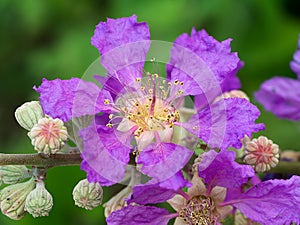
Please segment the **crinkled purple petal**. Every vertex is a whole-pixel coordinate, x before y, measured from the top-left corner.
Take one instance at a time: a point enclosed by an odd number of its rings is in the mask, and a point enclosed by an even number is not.
[[[284,77],[273,77],[262,84],[259,90],[255,93],[255,97],[257,101],[263,105],[266,110],[270,111],[280,118],[284,118],[292,120],[300,120],[300,80],[293,79]]]
[[[238,70],[242,68],[244,66],[244,62],[240,61],[239,61],[237,66],[235,70],[234,70],[229,74],[227,75],[221,85],[222,91],[223,92],[234,90],[240,89],[241,88],[241,84],[240,80],[237,76],[237,74]]]
[[[205,30],[197,31],[193,28],[191,35],[183,34],[177,38],[171,51],[171,58],[167,68],[168,76],[172,82],[177,79],[184,82],[184,84],[182,88],[185,94],[190,95],[206,94],[207,92],[211,92],[211,89],[218,89],[224,80],[229,76],[233,76],[241,66],[240,60],[237,55],[237,53],[231,53],[230,43],[231,39],[220,42],[216,41],[213,37],[209,36]]]
[[[133,187],[133,190],[131,198],[128,202],[129,203],[136,202],[134,203],[143,204],[154,204],[158,203],[165,202],[175,196],[178,192],[180,190],[184,187],[186,187],[190,186],[190,183],[184,179],[184,178],[181,171],[177,173],[172,177],[162,182],[158,182],[153,179],[148,182],[149,183],[144,184],[140,184]]]
[[[293,71],[297,74],[299,80],[300,78],[300,36],[299,34],[298,43],[298,48],[296,52],[294,53],[293,57],[293,61],[290,62],[290,66]]]
[[[180,125],[193,134],[197,136],[207,143],[213,148],[219,148],[223,150],[229,147],[240,148],[242,145],[241,139],[246,135],[251,136],[253,132],[257,132],[265,128],[263,124],[255,124],[255,121],[260,114],[258,108],[245,99],[239,98],[229,98],[227,99],[223,99],[215,103],[193,115],[189,121]]]
[[[124,176],[127,164],[129,160],[129,154],[131,150],[129,144],[129,136],[125,132],[125,134],[110,128],[92,123],[88,128],[85,128],[80,131],[79,134],[83,140],[84,149],[81,155],[83,159],[83,163],[81,168],[87,172],[87,177],[90,182],[98,182],[104,186],[108,186],[121,181]]]
[[[102,85],[103,89],[109,92],[110,92],[111,95],[114,100],[118,94],[124,91],[124,85],[122,85],[119,81],[119,80],[114,77],[106,77],[95,75],[94,78]]]
[[[157,179],[157,181],[163,181],[168,179],[174,175],[186,165],[193,153],[194,152],[182,146],[171,143],[166,143],[160,142],[162,143],[154,143],[149,145],[142,151],[137,159],[137,164],[141,164],[141,169],[140,167],[141,172],[153,178]]]
[[[108,18],[106,22],[100,22],[95,29],[94,35],[91,40],[93,45],[99,50],[101,57],[101,63],[107,70],[110,76],[114,76],[123,83],[128,85],[136,83],[135,79],[142,76],[143,68],[146,55],[150,46],[150,34],[148,26],[145,22],[139,23],[138,24],[136,15],[126,18],[112,19]]]
[[[132,206],[130,205],[119,210],[115,211],[106,219],[107,225],[167,225],[169,220],[175,216],[169,213],[166,209],[154,207],[155,206]]]
[[[73,117],[77,117],[87,115],[94,115],[99,112],[107,110],[108,108],[103,102],[104,99],[109,99],[112,103],[112,99],[109,92],[100,90],[98,86],[91,82],[87,82],[82,80],[78,78],[72,78],[69,80],[65,80],[57,79],[50,81],[43,79],[42,84],[38,88],[34,87],[34,91],[35,90],[40,93],[40,101],[45,114],[49,115],[54,118],[58,118],[64,121],[64,122],[68,121]]]
[[[239,78],[236,75],[237,71],[245,64],[241,61],[240,61],[237,68],[232,73],[227,76],[221,84],[221,90],[218,88],[213,88],[206,92],[201,94],[194,97],[194,107],[197,111],[198,110],[202,109],[212,102],[217,97],[223,93],[228,91],[240,89],[241,85]]]
[[[229,204],[234,206],[240,210],[244,215],[252,220],[266,225],[273,224],[275,225],[290,224],[294,222],[299,225],[300,221],[300,176],[294,176],[288,180],[271,180],[260,183],[254,186],[243,194],[237,195],[234,200],[231,200],[224,204]]]
[[[198,169],[198,173],[199,177],[203,178],[205,183],[208,184],[210,191],[214,186],[219,186],[227,188],[237,188],[248,181],[249,178],[254,177],[255,173],[252,167],[248,165],[242,165],[235,162],[235,152],[231,151],[222,151],[218,153],[213,150],[204,153],[203,160],[199,164]]]

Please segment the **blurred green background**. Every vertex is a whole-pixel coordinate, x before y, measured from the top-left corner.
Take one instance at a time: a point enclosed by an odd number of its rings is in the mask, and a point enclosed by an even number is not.
[[[14,110],[25,101],[34,100],[39,96],[31,89],[35,85],[39,85],[43,77],[50,79],[58,77],[66,79],[74,76],[81,77],[87,68],[98,56],[98,52],[89,42],[97,23],[109,17],[115,18],[137,14],[139,21],[145,21],[149,24],[151,31],[151,38],[155,40],[174,41],[178,35],[184,32],[190,32],[192,27],[199,29],[204,28],[219,41],[229,38],[233,38],[232,49],[238,52],[241,59],[245,62],[245,67],[238,73],[245,92],[252,97],[254,91],[258,89],[261,82],[275,75],[295,77],[288,65],[297,46],[297,41],[300,30],[300,0],[191,0],[187,1],[181,0],[150,1],[134,0],[93,0],[64,1],[56,0],[43,1],[37,0],[0,0],[0,57],[1,61],[0,74],[1,78],[0,87],[0,118],[1,124],[0,135],[1,139],[0,146],[1,152],[14,153],[32,153],[33,151],[25,130],[18,126],[14,118]],[[33,219],[28,215],[22,221],[13,221],[0,214],[0,225],[30,224],[57,225],[88,225],[105,224],[103,216],[103,209],[99,207],[90,212],[85,211],[74,206],[71,193],[74,185],[86,175],[76,167],[56,168],[49,170],[47,178],[47,187],[54,197],[55,205],[49,217],[45,218]],[[267,129],[260,133],[270,137],[284,149],[293,149],[300,150],[300,144],[298,140],[300,132],[300,123],[278,119],[270,113],[263,112],[260,120],[266,124]],[[105,200],[114,193],[105,189]]]

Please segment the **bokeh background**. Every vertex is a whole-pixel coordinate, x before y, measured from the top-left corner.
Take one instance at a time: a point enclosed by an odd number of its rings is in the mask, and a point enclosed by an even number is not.
[[[115,18],[137,14],[139,21],[145,21],[149,24],[151,31],[151,38],[155,40],[174,41],[178,35],[185,32],[189,33],[192,27],[199,29],[204,28],[219,41],[229,38],[233,38],[232,49],[238,52],[241,59],[245,62],[245,66],[239,73],[244,91],[251,97],[263,81],[275,75],[295,77],[289,67],[289,63],[297,46],[297,41],[300,30],[300,0],[200,0],[153,0],[149,1],[135,0],[80,0],[76,1],[66,0],[62,1],[58,0],[41,1],[37,0],[0,0],[0,74],[1,78],[0,87],[0,151],[8,153],[30,153],[34,152],[24,129],[18,126],[14,118],[14,110],[25,101],[34,100],[39,96],[31,89],[35,85],[39,85],[42,78],[53,79],[57,77],[67,79],[73,76],[81,77],[87,68],[98,56],[98,52],[89,42],[97,23],[109,17]],[[66,168],[54,168],[49,170],[47,178],[47,188],[53,194],[55,205],[49,217],[34,219],[28,214],[22,221],[13,221],[0,214],[0,225],[7,225],[51,225],[89,225],[104,224],[103,209],[99,207],[89,212],[74,206],[71,193],[74,186],[86,174],[75,166]],[[300,150],[299,136],[300,132],[300,123],[279,119],[269,113],[263,111],[260,120],[266,124],[267,129],[260,133],[268,136],[280,145],[281,149],[291,149]],[[112,190],[105,189],[105,201],[117,191],[118,187]]]

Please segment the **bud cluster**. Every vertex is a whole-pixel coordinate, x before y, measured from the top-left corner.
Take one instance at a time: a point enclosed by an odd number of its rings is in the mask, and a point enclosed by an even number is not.
[[[31,101],[23,104],[23,105],[16,109],[15,114],[16,119],[20,125],[22,127],[29,131],[28,135],[36,151],[48,155],[57,153],[64,145],[68,138],[67,128],[64,125],[63,121],[58,118],[54,119],[44,114],[39,102],[37,101]]]
[[[20,220],[25,216],[26,212],[30,213],[33,217],[48,216],[49,213],[53,205],[53,200],[51,195],[45,188],[43,180],[38,178],[37,174],[35,174],[39,169],[33,170],[29,169],[25,166],[20,166],[11,165],[7,166],[1,166],[0,169],[1,180],[0,181],[6,184],[11,184],[0,191],[0,208],[3,214],[14,220]],[[30,178],[28,181],[21,183],[25,178]]]

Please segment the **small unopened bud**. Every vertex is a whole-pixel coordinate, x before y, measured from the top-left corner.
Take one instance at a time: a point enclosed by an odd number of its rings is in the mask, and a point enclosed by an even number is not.
[[[278,145],[273,143],[273,141],[263,136],[260,136],[257,140],[256,138],[246,142],[244,148],[244,153],[245,155],[244,160],[247,164],[252,165],[253,165],[256,172],[263,172],[268,171],[273,167],[274,167],[278,164],[279,160],[279,149]]]
[[[26,199],[25,206],[25,211],[29,212],[35,219],[35,217],[48,216],[50,211],[51,211],[53,204],[53,199],[51,195],[46,189],[43,181],[38,181],[36,185],[36,188],[30,192]]]
[[[222,95],[215,98],[214,102],[216,102],[222,99],[233,98],[243,98],[249,101],[249,96],[248,98],[247,94],[240,90],[231,90],[233,91],[226,92],[225,91]]]
[[[13,184],[18,183],[31,176],[31,172],[30,171],[26,166],[22,165],[9,165],[7,166],[0,166],[0,182],[2,181],[3,183],[8,184]]]
[[[100,205],[101,205],[103,198],[103,192],[102,188],[99,183],[89,183],[87,179],[83,179],[77,184],[73,190],[73,198],[75,202],[75,206],[76,205],[87,210],[91,210],[96,207]]]
[[[34,189],[35,183],[33,178],[32,177],[29,181],[12,185],[6,187],[0,191],[0,207],[3,214],[14,220],[18,220],[22,219],[25,215],[26,213],[24,209],[25,205],[25,202],[26,198],[30,192]]]
[[[291,150],[286,150],[282,151],[280,156],[280,160],[284,161],[288,161],[293,162],[300,161],[300,152]]]
[[[105,211],[104,212],[106,218],[110,216],[111,213],[124,207],[127,206],[126,200],[130,195],[132,192],[132,187],[130,186],[128,186],[122,190],[117,194],[113,197],[107,202],[104,204],[102,205],[105,207]]]
[[[27,130],[31,130],[31,129],[34,125],[38,123],[38,120],[44,117],[44,114],[39,102],[37,101],[30,101],[32,102],[27,102],[23,104],[23,105],[16,109],[15,113],[15,117],[20,126],[26,129]]]
[[[50,117],[47,117],[40,119],[36,125],[32,128],[28,134],[32,141],[32,144],[39,153],[43,153],[47,155],[54,154],[60,150],[64,145],[65,141],[67,140],[68,136],[67,130],[63,123],[63,121],[59,119],[54,119]]]

